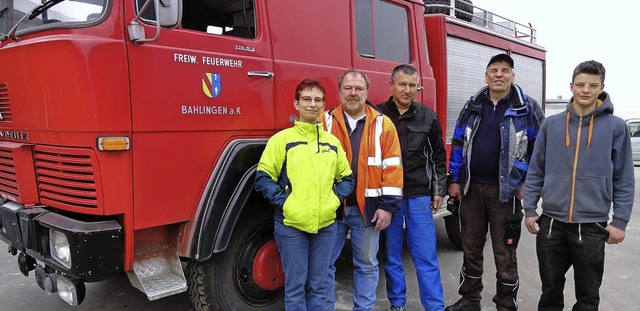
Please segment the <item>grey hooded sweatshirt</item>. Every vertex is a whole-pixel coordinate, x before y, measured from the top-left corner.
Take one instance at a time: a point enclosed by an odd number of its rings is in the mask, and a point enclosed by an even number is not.
[[[634,200],[635,180],[629,131],[624,120],[613,115],[613,106],[607,93],[603,92],[599,96],[598,105],[594,111],[581,117],[571,108],[572,98],[564,112],[548,117],[543,123],[535,144],[525,183],[525,195],[523,205],[526,217],[537,216],[536,210],[538,201],[542,198],[542,213],[556,220],[567,223],[589,223],[609,221],[609,214],[613,202],[613,216],[610,225],[625,230],[631,214]]]

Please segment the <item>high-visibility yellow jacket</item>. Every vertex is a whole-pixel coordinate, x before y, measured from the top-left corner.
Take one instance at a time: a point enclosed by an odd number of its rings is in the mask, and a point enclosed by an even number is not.
[[[282,212],[284,219],[282,223],[308,233],[316,233],[321,229],[330,225],[335,221],[336,211],[340,206],[340,202],[353,191],[354,181],[350,167],[345,153],[337,138],[323,129],[321,124],[313,124],[295,121],[294,127],[280,131],[270,138],[262,155],[256,171],[255,189],[269,200],[272,205],[276,206],[276,212]]]

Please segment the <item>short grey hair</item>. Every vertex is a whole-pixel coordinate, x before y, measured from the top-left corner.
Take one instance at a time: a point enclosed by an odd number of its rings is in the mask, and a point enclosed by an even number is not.
[[[395,67],[392,72],[391,76],[391,80],[394,81],[397,77],[397,76],[400,72],[407,75],[417,75],[418,73],[417,69],[411,65],[407,64],[403,64]]]

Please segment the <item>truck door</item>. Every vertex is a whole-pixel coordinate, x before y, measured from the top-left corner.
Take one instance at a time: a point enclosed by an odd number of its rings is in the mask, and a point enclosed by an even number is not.
[[[337,88],[337,79],[346,69],[351,67],[350,1],[299,0],[280,0],[276,1],[266,1],[270,18],[269,25],[272,33],[277,39],[273,46],[276,81],[276,128],[283,128],[292,126],[291,117],[298,115],[293,106],[295,86],[303,79],[310,78],[319,80],[326,89],[326,109],[331,109],[339,104]],[[290,18],[293,13],[298,18]]]
[[[387,100],[391,94],[389,83],[392,70],[399,64],[410,64],[420,71],[422,67],[418,50],[418,42],[423,43],[425,36],[422,32],[418,34],[417,30],[424,28],[416,26],[416,20],[421,22],[423,7],[406,1],[356,0],[353,7],[354,13],[354,39],[356,46],[353,50],[353,67],[366,72],[372,82],[369,91],[369,100],[377,104]],[[428,90],[433,94],[433,89],[431,81],[421,78],[421,85],[429,84]],[[429,100],[428,104],[433,108],[433,100],[425,96],[422,100]],[[428,72],[420,72],[421,76],[431,76],[430,67]],[[418,93],[416,100],[421,101],[422,94]],[[418,35],[422,36],[419,42]]]
[[[135,197],[136,213],[145,217],[136,217],[134,221],[136,228],[188,220],[192,217],[193,209],[183,207],[197,207],[204,184],[219,152],[232,138],[244,135],[256,135],[257,129],[272,134],[274,127],[273,87],[273,66],[263,2],[234,0],[216,1],[191,1],[183,1],[182,23],[174,29],[163,29],[157,41],[138,44],[129,42],[127,46],[130,66],[134,161]],[[152,7],[141,16],[147,38],[154,37],[155,29],[150,20],[155,20]],[[136,5],[128,9],[127,19],[131,20],[142,6],[145,0],[136,0]],[[161,196],[160,193],[180,193],[180,195]]]
[[[331,109],[340,104],[338,95],[337,78],[349,68],[361,70],[369,76],[371,83],[368,94],[368,99],[375,104],[386,101],[391,94],[389,85],[390,75],[394,67],[400,64],[409,63],[420,69],[420,55],[416,52],[417,44],[416,20],[421,22],[423,7],[416,4],[398,0],[362,0],[340,1],[306,0],[305,1],[281,0],[268,2],[269,24],[271,31],[278,38],[274,43],[273,50],[276,79],[276,128],[290,127],[290,116],[295,114],[292,104],[295,85],[305,78],[317,78],[323,83],[327,91],[327,100],[326,109]],[[289,12],[308,12],[310,7],[315,9],[299,19],[288,18]],[[423,79],[421,83],[430,85],[430,94],[434,97],[433,79]],[[423,76],[432,77],[431,69],[426,65],[428,69],[421,72]],[[427,97],[432,105],[433,99]],[[304,27],[300,26],[301,20]]]

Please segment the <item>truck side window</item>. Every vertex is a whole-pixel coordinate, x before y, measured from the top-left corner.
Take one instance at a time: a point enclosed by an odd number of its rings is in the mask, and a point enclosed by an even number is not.
[[[181,28],[184,29],[194,30],[219,35],[248,38],[255,38],[256,34],[255,11],[254,0],[218,0],[214,1],[196,0],[183,1],[183,12]],[[143,19],[154,20],[155,16],[154,10],[150,7],[143,15]],[[146,0],[136,0],[138,9],[143,5]]]
[[[356,39],[358,52],[362,57],[388,60],[403,63],[409,63],[411,58],[410,51],[409,28],[408,14],[406,8],[387,2],[379,0],[355,0]]]
[[[356,35],[357,47],[358,52],[362,57],[375,58],[374,47],[372,15],[371,14],[371,0],[356,0],[354,4],[355,6]]]
[[[183,1],[183,11],[182,28],[201,31],[214,34],[248,38],[254,38],[256,34],[255,23],[254,0],[222,0],[214,1],[192,0],[190,1]]]

